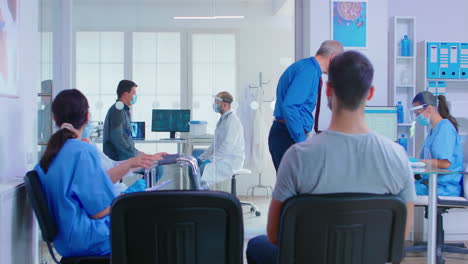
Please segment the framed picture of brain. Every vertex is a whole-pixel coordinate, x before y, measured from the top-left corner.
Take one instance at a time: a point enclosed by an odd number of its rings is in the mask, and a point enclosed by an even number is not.
[[[331,0],[331,35],[333,40],[336,40],[341,42],[345,48],[352,49],[367,49],[367,0]]]

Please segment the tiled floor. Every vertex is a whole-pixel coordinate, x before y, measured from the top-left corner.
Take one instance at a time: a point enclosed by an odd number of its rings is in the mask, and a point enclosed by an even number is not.
[[[257,217],[248,212],[249,208],[245,206],[243,207],[244,215],[244,228],[245,232],[244,237],[244,263],[247,263],[245,259],[245,251],[248,240],[253,237],[262,234],[266,234],[266,225],[268,213],[268,209],[270,200],[266,197],[256,197],[253,199],[249,196],[239,196],[239,200],[251,201],[259,208],[261,212],[261,216]],[[448,253],[444,253],[445,264],[468,264],[468,255]],[[402,263],[405,264],[423,264],[427,263],[426,254],[424,253],[408,253],[407,256]]]

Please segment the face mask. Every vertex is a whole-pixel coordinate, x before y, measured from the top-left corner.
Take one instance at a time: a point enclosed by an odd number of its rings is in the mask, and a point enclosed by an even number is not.
[[[95,127],[91,124],[92,123],[88,121],[88,123],[87,124],[83,130],[81,138],[89,138],[91,134],[94,131]]]
[[[130,102],[131,105],[134,105],[137,101],[137,95],[135,94]]]
[[[213,103],[212,107],[213,107],[214,112],[219,113],[220,112],[218,104],[214,103]]]
[[[416,118],[417,123],[423,126],[428,126],[430,123],[430,119],[423,116],[425,115],[421,114],[423,113],[419,114]]]

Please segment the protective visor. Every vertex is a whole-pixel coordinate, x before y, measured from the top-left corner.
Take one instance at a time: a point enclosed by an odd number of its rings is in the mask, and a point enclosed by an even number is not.
[[[213,96],[215,99],[216,100],[223,102],[230,103],[230,102],[221,98],[217,96]]]
[[[409,108],[409,120],[410,122],[415,121],[417,116],[420,114],[419,110],[424,109],[425,109],[429,106],[427,104],[423,104],[421,105]]]

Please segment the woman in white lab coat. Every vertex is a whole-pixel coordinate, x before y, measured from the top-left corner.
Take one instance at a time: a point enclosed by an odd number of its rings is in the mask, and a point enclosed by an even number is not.
[[[240,170],[243,166],[245,157],[244,148],[244,137],[242,124],[235,113],[231,109],[233,98],[231,94],[227,92],[221,92],[216,95],[213,105],[213,110],[221,115],[216,127],[213,141],[209,148],[203,153],[199,157],[200,166],[202,170],[202,180],[210,186],[217,183],[230,179],[235,171]]]

